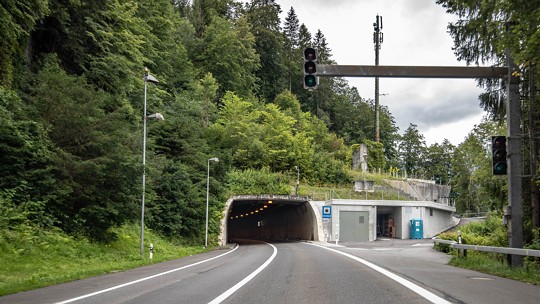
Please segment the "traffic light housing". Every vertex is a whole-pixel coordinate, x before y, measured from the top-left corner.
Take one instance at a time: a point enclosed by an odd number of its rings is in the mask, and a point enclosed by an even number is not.
[[[319,81],[317,76],[317,56],[315,48],[305,48],[303,53],[304,55],[304,76],[303,83],[305,89],[316,89],[318,85]]]
[[[506,136],[492,136],[492,169],[493,175],[507,175],[507,159]]]

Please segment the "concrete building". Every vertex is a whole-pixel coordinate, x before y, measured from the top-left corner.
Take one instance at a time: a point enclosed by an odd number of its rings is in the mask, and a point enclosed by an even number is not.
[[[411,234],[410,222],[412,219],[421,220],[422,228],[422,238],[430,238],[454,226],[456,222],[453,216],[455,207],[429,201],[393,201],[371,200],[339,200],[324,201],[324,206],[331,206],[331,218],[323,218],[323,233],[326,237],[326,241],[367,241],[371,241],[385,237],[390,238],[409,239]]]

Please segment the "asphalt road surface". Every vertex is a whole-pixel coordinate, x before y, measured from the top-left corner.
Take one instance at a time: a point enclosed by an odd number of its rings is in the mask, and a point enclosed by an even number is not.
[[[368,243],[342,243],[338,246],[328,243],[283,242],[271,243],[241,241],[234,247],[130,270],[2,297],[0,303],[223,303],[453,303],[540,303],[540,287],[457,268],[446,265],[449,257],[432,249],[431,240],[382,240]]]

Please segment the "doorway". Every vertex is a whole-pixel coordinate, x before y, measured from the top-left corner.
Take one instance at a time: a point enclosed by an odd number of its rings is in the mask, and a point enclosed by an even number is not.
[[[362,242],[369,241],[369,211],[340,211],[340,235],[339,239],[342,241],[349,241]]]

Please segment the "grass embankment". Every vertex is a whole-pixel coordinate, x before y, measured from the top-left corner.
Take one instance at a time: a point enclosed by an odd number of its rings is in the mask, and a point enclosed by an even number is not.
[[[139,257],[139,228],[135,225],[121,227],[115,230],[118,236],[117,240],[107,244],[92,243],[85,239],[75,239],[57,231],[40,230],[36,236],[36,231],[28,229],[6,230],[0,232],[0,295],[4,295],[108,273],[173,259],[200,253],[206,250],[203,246],[197,247],[188,247],[176,245],[150,231],[145,231],[145,238],[146,252],[144,258]],[[148,247],[151,242],[154,246],[153,260],[149,261]]]

